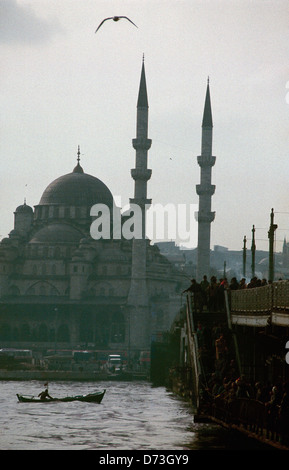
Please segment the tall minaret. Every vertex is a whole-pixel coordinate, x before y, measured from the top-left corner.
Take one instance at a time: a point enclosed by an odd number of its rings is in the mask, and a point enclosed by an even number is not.
[[[130,345],[132,349],[142,348],[146,348],[150,346],[149,320],[149,305],[146,278],[146,248],[147,246],[145,220],[146,216],[146,209],[151,205],[151,200],[147,198],[147,181],[150,179],[152,171],[147,168],[147,155],[148,151],[151,146],[151,139],[147,139],[148,131],[148,103],[144,63],[143,59],[137,106],[137,114],[136,137],[132,142],[136,153],[135,168],[131,170],[131,175],[134,180],[134,198],[130,199],[130,203],[139,206],[142,212],[142,238],[133,238],[132,251],[132,260],[131,283],[128,298],[128,305],[130,308]]]
[[[201,179],[200,184],[196,186],[196,191],[199,197],[199,210],[197,214],[198,226],[197,268],[196,277],[198,281],[202,280],[204,275],[210,275],[210,225],[215,217],[215,212],[211,212],[211,198],[215,191],[215,185],[211,185],[211,178],[212,168],[215,163],[216,157],[212,155],[212,145],[213,127],[211,107],[209,82],[208,78],[202,126],[202,140],[201,155],[197,157],[198,163],[200,167],[200,173]]]
[[[147,139],[148,133],[148,101],[144,63],[144,59],[143,59],[140,83],[137,105],[137,115],[136,138],[132,141],[134,149],[136,150],[136,167],[131,170],[131,175],[135,182],[134,198],[129,201],[134,204],[137,204],[141,207],[143,215],[142,234],[142,238],[145,239],[145,206],[148,208],[151,203],[151,199],[147,199],[147,182],[151,177],[152,171],[147,168],[147,153],[151,146],[151,139]]]

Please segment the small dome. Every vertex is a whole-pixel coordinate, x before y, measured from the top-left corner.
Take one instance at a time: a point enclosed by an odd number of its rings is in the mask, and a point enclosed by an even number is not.
[[[16,237],[20,237],[20,234],[18,230],[14,229],[12,229],[9,234],[9,237],[15,238]]]
[[[33,209],[24,202],[24,204],[17,207],[15,211],[15,213],[22,213],[33,214]]]
[[[42,228],[37,232],[33,236],[29,243],[37,242],[46,243],[70,242],[77,243],[83,238],[83,233],[79,230],[71,226],[71,225],[59,223],[55,223]]]

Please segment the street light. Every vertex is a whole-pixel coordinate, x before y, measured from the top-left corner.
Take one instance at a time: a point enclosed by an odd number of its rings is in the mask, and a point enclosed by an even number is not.
[[[55,316],[54,322],[55,326],[55,342],[54,340],[55,346],[54,344],[55,354],[56,354],[57,338],[57,320],[58,308],[56,307],[54,308]]]
[[[268,233],[269,243],[269,281],[273,282],[274,280],[274,234],[279,225],[275,224],[274,223],[274,211],[272,207],[271,211],[270,220],[270,225]]]

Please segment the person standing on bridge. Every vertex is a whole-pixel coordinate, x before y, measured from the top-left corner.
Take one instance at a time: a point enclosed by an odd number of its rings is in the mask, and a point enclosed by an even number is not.
[[[194,306],[195,310],[196,310],[200,309],[201,301],[201,290],[200,286],[196,281],[195,279],[191,279],[191,285],[181,293],[186,293],[190,292],[192,294],[194,301]]]
[[[206,275],[205,276],[204,274],[203,279],[200,283],[201,293],[201,311],[202,311],[204,306],[208,307],[208,291],[209,285],[210,285]]]
[[[208,295],[209,309],[212,313],[213,310],[214,312],[217,311],[218,305],[217,303],[218,299],[218,287],[217,280],[215,276],[213,276],[212,275],[210,284],[208,288]]]
[[[222,360],[226,358],[228,351],[227,345],[223,333],[221,333],[220,337],[215,341],[216,353],[216,359],[218,360]]]

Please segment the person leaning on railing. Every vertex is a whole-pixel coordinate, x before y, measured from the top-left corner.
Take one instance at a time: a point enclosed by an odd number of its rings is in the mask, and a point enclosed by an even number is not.
[[[289,383],[285,383],[287,384],[284,384],[284,392],[281,400],[279,412],[279,425],[280,439],[280,443],[287,446],[289,445]]]
[[[194,307],[199,309],[201,304],[202,304],[201,299],[201,295],[202,295],[200,286],[196,281],[195,279],[191,279],[191,285],[186,289],[182,292],[182,294],[186,293],[190,293],[193,295],[194,301]]]

